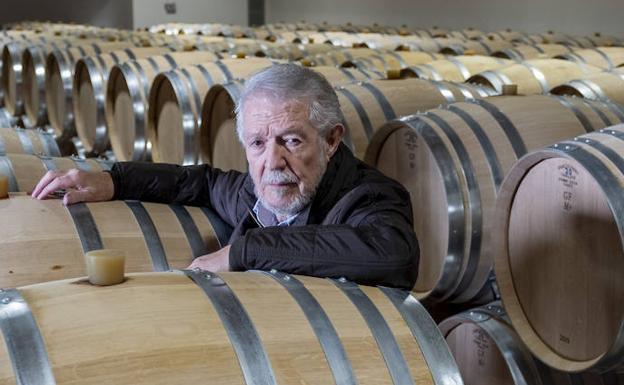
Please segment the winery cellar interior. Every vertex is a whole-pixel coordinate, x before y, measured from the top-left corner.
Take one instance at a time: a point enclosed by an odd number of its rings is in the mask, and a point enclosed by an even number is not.
[[[30,385],[239,384],[624,385],[624,47],[624,3],[620,0],[468,1],[286,0],[3,0],[0,26],[0,384]],[[265,131],[312,129],[319,141],[300,136],[266,145],[292,179],[274,184],[303,185],[307,168],[325,162],[308,203],[286,216],[268,203],[254,178],[256,136],[250,145],[244,134],[279,110],[287,115]],[[299,84],[292,87],[302,100],[260,98],[252,91],[262,75],[277,67],[310,76],[309,68],[324,78],[341,121],[324,131],[316,125],[320,109]],[[382,210],[390,186],[404,192],[405,202],[391,214],[405,219],[418,247],[412,254],[397,245],[394,220],[329,221],[358,216],[339,205],[359,190],[340,190],[364,172],[376,176],[357,208],[371,213]],[[362,279],[384,270],[374,263],[398,259],[413,261],[410,287],[392,283],[411,273],[388,267],[381,277]],[[241,211],[215,202],[243,200],[246,187],[255,199]],[[323,148],[307,164],[292,143]],[[257,121],[236,121],[238,113],[264,108]],[[217,189],[225,178],[250,181]],[[189,182],[191,176],[203,172],[206,180]],[[183,200],[178,189],[195,189]],[[270,247],[249,240],[262,236]],[[342,135],[331,147],[332,132]]]

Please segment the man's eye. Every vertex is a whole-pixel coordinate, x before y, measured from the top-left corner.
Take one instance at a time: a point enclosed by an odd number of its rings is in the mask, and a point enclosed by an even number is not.
[[[250,142],[250,147],[256,148],[260,147],[265,143],[261,140],[254,140]]]
[[[301,142],[301,140],[297,138],[289,138],[285,141],[287,145],[291,146],[295,146],[300,144]]]

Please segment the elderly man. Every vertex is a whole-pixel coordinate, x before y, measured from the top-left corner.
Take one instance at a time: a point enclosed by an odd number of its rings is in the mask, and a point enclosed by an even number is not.
[[[214,253],[196,258],[190,266],[213,271],[260,269],[276,269],[284,272],[324,277],[343,277],[364,284],[377,284],[411,289],[417,277],[419,250],[413,227],[409,195],[402,186],[356,159],[341,141],[345,130],[337,96],[328,81],[312,70],[293,64],[279,64],[265,69],[248,80],[237,104],[237,130],[249,164],[249,172],[223,171],[206,165],[192,166],[140,163],[116,163],[110,172],[89,173],[76,170],[65,172],[47,172],[31,195],[42,200],[58,189],[68,189],[63,203],[127,199],[212,207],[234,229],[229,245]]]

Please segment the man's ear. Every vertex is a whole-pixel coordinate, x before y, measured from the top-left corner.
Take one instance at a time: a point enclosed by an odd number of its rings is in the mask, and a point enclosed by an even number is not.
[[[331,129],[327,134],[326,139],[328,146],[328,155],[329,157],[333,156],[339,145],[345,133],[345,128],[342,124],[338,124]]]

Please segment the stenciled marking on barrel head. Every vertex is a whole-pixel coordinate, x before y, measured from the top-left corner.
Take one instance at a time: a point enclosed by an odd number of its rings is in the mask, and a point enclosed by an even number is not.
[[[416,156],[416,150],[418,147],[418,135],[412,130],[410,129],[405,131],[403,134],[403,140],[404,138],[403,145],[407,148],[408,152],[409,168],[413,170],[416,166],[415,162]]]

